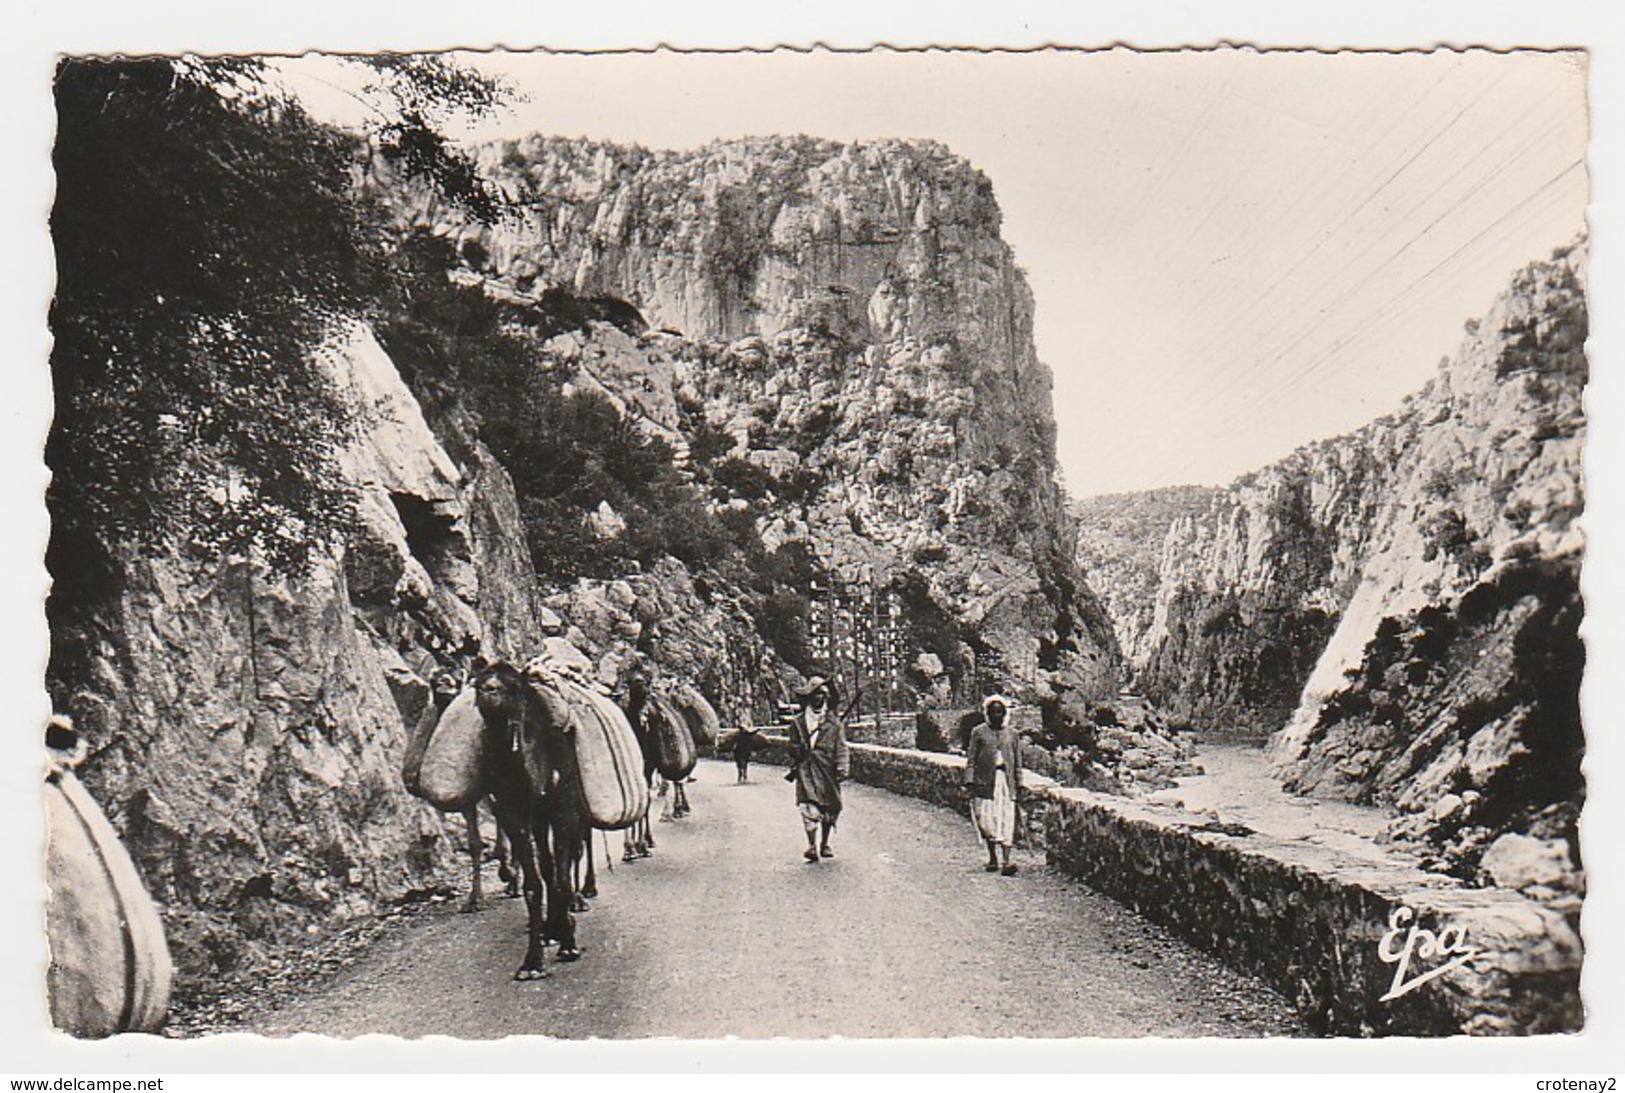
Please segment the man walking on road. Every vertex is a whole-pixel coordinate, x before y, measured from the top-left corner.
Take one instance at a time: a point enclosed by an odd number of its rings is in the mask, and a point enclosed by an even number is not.
[[[750,762],[760,741],[760,736],[756,728],[747,722],[738,729],[733,742],[733,754],[737,771],[737,784],[748,784]]]
[[[828,842],[842,808],[840,784],[849,774],[849,756],[844,724],[835,712],[832,684],[822,676],[814,676],[798,695],[801,710],[791,722],[789,736],[792,768],[787,777],[796,783],[796,798],[808,844],[803,856],[809,864],[835,855]]]

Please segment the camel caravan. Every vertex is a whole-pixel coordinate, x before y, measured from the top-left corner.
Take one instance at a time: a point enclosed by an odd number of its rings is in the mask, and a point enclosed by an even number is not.
[[[528,914],[527,946],[515,980],[545,979],[544,949],[555,945],[559,962],[579,960],[575,919],[597,895],[593,832],[624,832],[623,862],[649,857],[656,843],[648,820],[652,798],[666,800],[662,820],[677,820],[690,813],[685,784],[695,767],[700,747],[716,744],[721,721],[711,703],[692,685],[659,680],[646,664],[630,672],[625,695],[619,702],[589,674],[579,652],[553,639],[545,652],[520,668],[505,662],[477,663],[467,682],[447,673],[436,677],[427,706],[409,738],[402,773],[407,790],[443,812],[464,817],[472,875],[466,911],[478,911],[482,898],[480,877],[485,851],[477,814],[484,801],[496,820],[498,869],[509,896],[524,895]]]
[[[699,747],[716,744],[720,719],[709,701],[689,684],[659,680],[646,665],[634,671],[620,703],[587,674],[580,653],[554,639],[546,653],[520,668],[502,662],[477,664],[469,679],[448,671],[434,675],[424,711],[408,737],[401,775],[408,791],[444,813],[463,817],[472,869],[467,911],[482,905],[481,870],[486,850],[478,821],[482,802],[496,819],[495,857],[509,896],[525,896],[528,914],[527,948],[515,980],[546,979],[545,948],[555,944],[560,962],[580,959],[574,916],[597,896],[593,832],[624,831],[626,862],[648,857],[655,845],[648,817],[656,780],[667,807],[661,819],[678,819],[690,812],[684,783],[695,768]],[[175,971],[159,914],[117,832],[73,773],[89,751],[69,719],[58,715],[47,725],[44,779],[47,833],[49,1004],[55,1026],[76,1036],[98,1038],[124,1031],[157,1032],[166,1020]]]

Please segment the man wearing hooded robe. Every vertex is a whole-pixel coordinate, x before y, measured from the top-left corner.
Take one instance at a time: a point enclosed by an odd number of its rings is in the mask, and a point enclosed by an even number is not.
[[[850,764],[845,726],[834,709],[833,689],[828,680],[816,675],[798,695],[801,710],[790,723],[789,734],[792,768],[788,777],[796,784],[796,798],[808,844],[803,856],[809,864],[835,856],[829,841],[842,809],[841,784],[849,774]]]

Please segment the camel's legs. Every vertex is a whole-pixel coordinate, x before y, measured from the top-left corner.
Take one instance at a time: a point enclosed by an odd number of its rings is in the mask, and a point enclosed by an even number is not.
[[[483,844],[478,825],[478,803],[463,812],[467,833],[467,844],[471,862],[471,890],[463,909],[466,913],[479,911],[482,901],[481,875]]]
[[[499,827],[506,831],[511,852],[523,876],[523,887],[528,913],[528,939],[524,960],[514,975],[515,980],[532,980],[548,977],[544,962],[543,930],[546,898],[543,874],[545,866],[538,846],[534,844],[532,814],[536,809],[533,804],[519,809],[497,808]]]
[[[546,919],[546,937],[559,943],[558,959],[565,962],[579,959],[581,953],[576,944],[574,918],[571,912],[572,898],[572,859],[581,846],[584,826],[571,808],[561,808],[558,802],[544,801],[537,814],[534,834],[538,849],[538,864],[551,881]],[[552,847],[547,840],[550,833],[552,837]]]
[[[587,866],[585,882],[581,889],[581,894],[585,897],[591,899],[597,897],[595,862],[592,840],[592,832],[589,827],[585,837]]]
[[[498,875],[505,885],[505,894],[512,899],[520,895],[520,878],[513,866],[513,855],[499,817],[494,852],[498,862]]]
[[[590,830],[583,830],[583,836],[570,848],[570,866],[572,885],[571,910],[578,914],[592,910],[587,902],[583,875],[583,858],[586,857],[586,867],[590,872],[591,840]]]
[[[656,844],[653,834],[653,827],[650,821],[650,813],[646,811],[638,826],[639,838],[637,849],[640,857],[648,857]],[[645,778],[653,791],[658,776],[654,765],[648,764],[645,769]]]

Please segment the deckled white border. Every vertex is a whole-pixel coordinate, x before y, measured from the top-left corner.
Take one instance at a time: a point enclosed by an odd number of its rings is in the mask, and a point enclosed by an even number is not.
[[[1620,569],[1625,566],[1620,467],[1625,467],[1624,358],[1619,335],[1625,268],[1620,256],[1621,130],[1625,116],[1625,34],[1609,4],[1560,0],[1366,0],[1358,5],[1293,2],[937,3],[925,6],[834,0],[696,5],[642,0],[557,7],[536,1],[336,4],[330,0],[279,0],[257,3],[25,1],[3,31],[0,108],[9,160],[3,172],[4,343],[5,397],[0,400],[0,460],[5,534],[0,538],[1,693],[11,699],[0,772],[0,937],[0,1075],[263,1071],[795,1070],[1098,1071],[1326,1070],[1605,1073],[1619,1062],[1625,1023],[1625,761]],[[1585,694],[1591,798],[1585,817],[1588,868],[1586,997],[1592,1017],[1583,1037],[1513,1041],[1038,1042],[623,1044],[405,1042],[377,1037],[350,1043],[223,1038],[175,1043],[126,1037],[104,1044],[73,1043],[40,1028],[43,948],[39,877],[38,731],[49,711],[40,684],[44,670],[42,444],[49,413],[45,316],[53,264],[46,224],[52,191],[50,74],[56,52],[371,50],[543,45],[565,49],[810,45],[1107,46],[1118,42],[1147,49],[1246,42],[1265,47],[1579,46],[1591,50],[1592,158],[1592,307],[1587,594],[1589,661]]]

